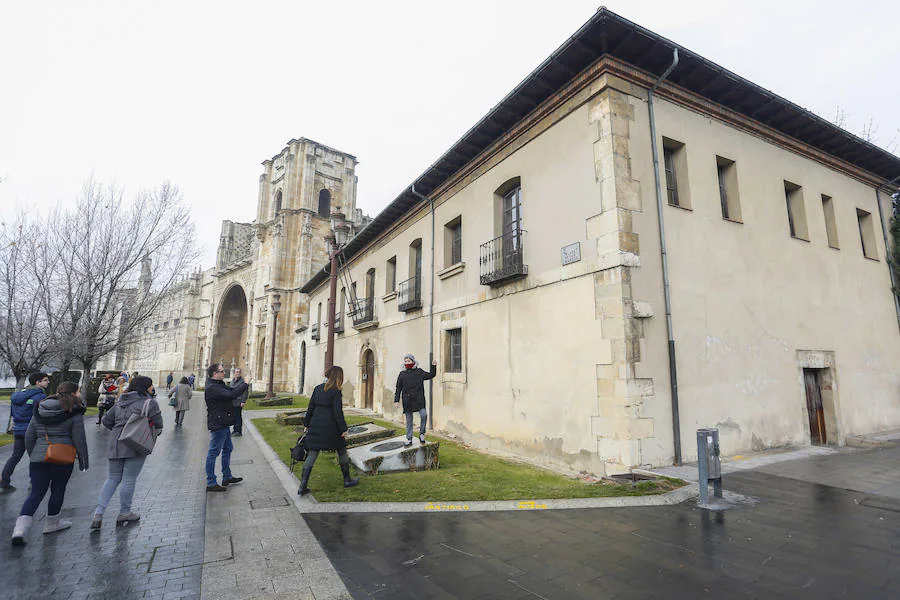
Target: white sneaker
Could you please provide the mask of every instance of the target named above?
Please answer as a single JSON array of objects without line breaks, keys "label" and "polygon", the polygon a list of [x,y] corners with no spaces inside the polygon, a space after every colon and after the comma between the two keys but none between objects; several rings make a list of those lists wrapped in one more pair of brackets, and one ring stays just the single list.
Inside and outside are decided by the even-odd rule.
[{"label": "white sneaker", "polygon": [[21,515],[17,519],[14,528],[11,541],[13,546],[21,546],[26,545],[25,538],[33,520],[33,516]]},{"label": "white sneaker", "polygon": [[51,533],[63,530],[71,527],[72,523],[71,521],[63,520],[60,519],[59,515],[52,516],[48,515],[46,518],[45,524],[43,532],[45,534]]}]

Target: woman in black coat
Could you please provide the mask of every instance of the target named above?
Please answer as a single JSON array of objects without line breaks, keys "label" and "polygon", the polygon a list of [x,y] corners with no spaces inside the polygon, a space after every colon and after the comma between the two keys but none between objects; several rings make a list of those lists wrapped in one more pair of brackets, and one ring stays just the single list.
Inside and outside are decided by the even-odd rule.
[{"label": "woman in black coat", "polygon": [[308,452],[303,468],[298,495],[304,495],[310,492],[307,486],[311,472],[321,450],[337,450],[345,488],[353,487],[359,483],[359,479],[350,479],[349,456],[346,449],[346,441],[348,428],[343,414],[341,388],[343,384],[343,369],[334,365],[327,373],[327,381],[315,387],[308,406],[304,422],[306,429],[304,445]]},{"label": "woman in black coat", "polygon": [[417,366],[415,358],[412,354],[406,354],[403,359],[404,370],[399,374],[395,390],[395,404],[399,403],[402,396],[403,409],[406,419],[406,433],[407,441],[406,446],[412,446],[413,418],[416,411],[420,416],[420,428],[419,441],[424,445],[427,419],[427,412],[425,406],[424,381],[434,378],[437,371],[436,362],[432,362],[430,374]]}]

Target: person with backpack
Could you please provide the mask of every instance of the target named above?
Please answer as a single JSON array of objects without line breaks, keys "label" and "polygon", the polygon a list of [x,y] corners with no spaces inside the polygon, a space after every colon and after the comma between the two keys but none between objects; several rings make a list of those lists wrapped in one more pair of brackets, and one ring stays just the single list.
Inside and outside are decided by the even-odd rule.
[{"label": "person with backpack", "polygon": [[114,493],[121,483],[119,493],[120,509],[116,521],[116,527],[140,520],[140,515],[132,511],[132,503],[137,479],[147,457],[120,440],[123,430],[132,415],[145,415],[152,427],[154,436],[158,436],[163,428],[163,420],[160,408],[154,397],[155,391],[152,379],[145,376],[136,376],[131,379],[128,390],[105,416],[102,422],[103,426],[112,431],[108,447],[108,477],[100,491],[97,504],[90,527],[91,532],[100,532],[103,515]]},{"label": "person with backpack", "polygon": [[81,471],[86,471],[89,466],[88,448],[85,435],[83,416],[85,410],[77,383],[66,381],[59,384],[57,394],[39,401],[37,411],[29,423],[25,438],[25,444],[30,456],[30,476],[32,488],[23,505],[14,527],[11,544],[18,546],[25,545],[27,533],[32,523],[34,514],[49,489],[50,495],[43,534],[64,530],[71,526],[72,522],[59,519],[67,485],[73,470],[76,457]]},{"label": "person with backpack", "polygon": [[426,441],[425,435],[427,419],[427,412],[425,404],[424,381],[434,378],[437,372],[437,363],[432,360],[431,371],[427,372],[417,366],[416,358],[411,354],[406,354],[403,359],[404,369],[398,376],[395,392],[395,405],[402,400],[403,411],[406,419],[406,433],[407,441],[406,446],[412,446],[414,413],[418,412],[420,417],[419,440],[423,445]]},{"label": "person with backpack", "polygon": [[106,374],[98,389],[99,396],[98,401],[98,418],[96,424],[100,425],[105,412],[112,408],[116,401],[118,387],[112,374]]},{"label": "person with backpack", "polygon": [[303,467],[298,495],[302,496],[309,493],[308,482],[314,465],[321,450],[335,450],[338,454],[338,461],[342,472],[345,488],[356,486],[359,482],[359,478],[350,478],[350,458],[345,446],[348,435],[348,429],[342,409],[342,389],[344,373],[340,366],[332,366],[326,374],[327,378],[326,382],[315,387],[309,402],[304,421],[306,431],[304,446],[308,452]]},{"label": "person with backpack", "polygon": [[42,372],[29,374],[29,387],[12,394],[11,399],[11,415],[13,423],[13,451],[6,463],[0,476],[0,494],[11,493],[16,489],[11,483],[12,474],[26,451],[25,439],[26,431],[40,401],[46,398],[46,390],[49,385],[49,376]]}]

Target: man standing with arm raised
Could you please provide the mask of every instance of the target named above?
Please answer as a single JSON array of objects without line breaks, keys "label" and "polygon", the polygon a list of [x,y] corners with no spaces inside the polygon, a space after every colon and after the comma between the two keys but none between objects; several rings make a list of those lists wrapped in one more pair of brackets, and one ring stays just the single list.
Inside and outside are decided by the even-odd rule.
[{"label": "man standing with arm raised", "polygon": [[[232,388],[224,383],[225,371],[221,363],[214,363],[208,367],[205,389],[205,399],[207,407],[207,418],[210,435],[209,449],[206,461],[207,492],[225,492],[228,485],[241,482],[243,478],[233,476],[230,469],[230,458],[233,447],[231,439],[230,427],[234,424],[233,400],[242,396],[249,386],[245,381]],[[222,485],[218,485],[215,473],[216,458],[222,453]]]}]

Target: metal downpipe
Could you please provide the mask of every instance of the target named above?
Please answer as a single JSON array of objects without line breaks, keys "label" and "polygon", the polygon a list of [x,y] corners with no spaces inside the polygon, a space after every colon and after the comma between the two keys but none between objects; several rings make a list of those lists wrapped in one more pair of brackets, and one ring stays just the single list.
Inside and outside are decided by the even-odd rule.
[{"label": "metal downpipe", "polygon": [[[420,194],[416,190],[413,182],[410,187],[411,193],[422,200],[426,200],[430,203],[431,223],[431,258],[429,320],[429,371],[434,358],[433,348],[434,336],[434,330],[433,325],[434,321],[435,271],[435,216],[433,199],[430,199]],[[434,377],[429,382],[428,417],[428,429],[432,432],[434,427],[433,406],[433,389]]]},{"label": "metal downpipe", "polygon": [[891,245],[889,244],[888,235],[882,207],[880,200],[880,191],[884,188],[891,186],[900,180],[900,175],[892,180],[875,188],[876,200],[884,241],[886,254],[885,261],[888,267],[889,274],[891,285],[891,293],[893,297],[896,312],[897,316],[898,328],[900,328],[900,299],[895,291],[897,284],[894,274],[894,270],[890,264],[890,259]]},{"label": "metal downpipe", "polygon": [[669,371],[673,425],[674,453],[674,461],[676,465],[680,465],[682,461],[679,406],[675,352],[675,345],[672,321],[670,288],[668,271],[667,250],[664,221],[661,181],[659,170],[659,156],[653,102],[653,95],[658,86],[665,80],[678,64],[679,60],[677,47],[673,52],[673,62],[657,80],[649,90],[648,99],[653,167],[655,183],[660,242],[666,322],[667,331]]}]

